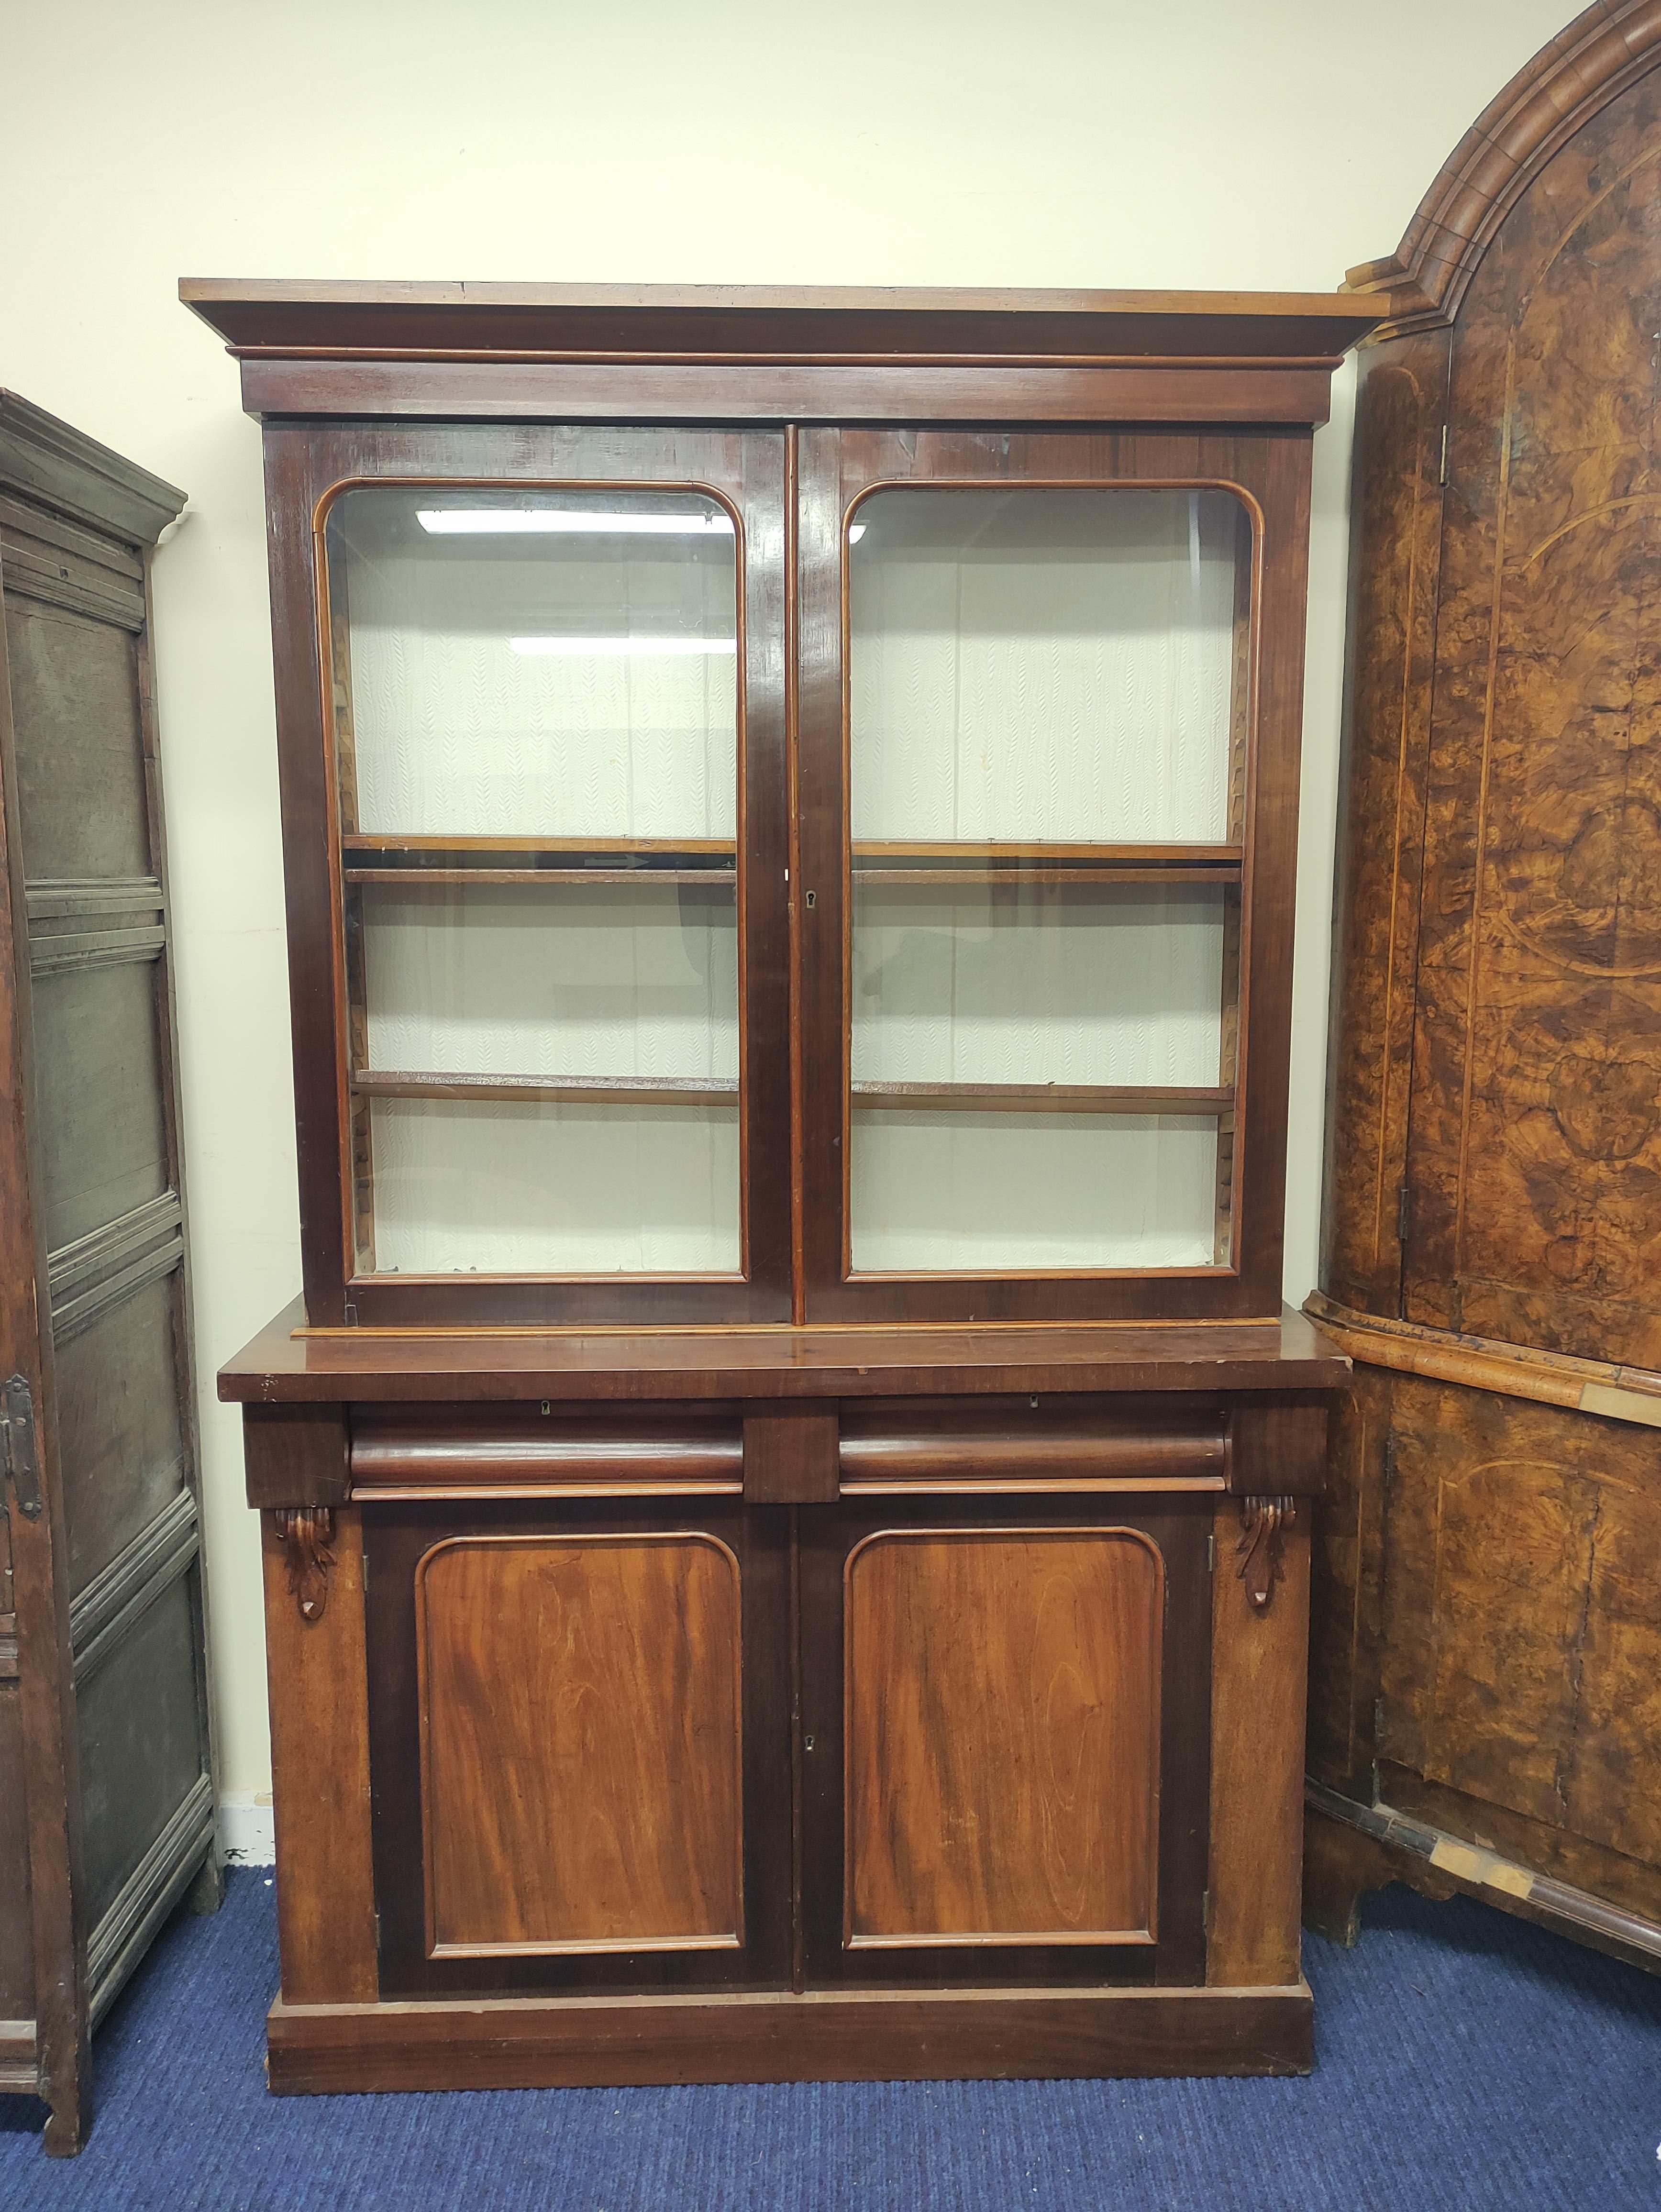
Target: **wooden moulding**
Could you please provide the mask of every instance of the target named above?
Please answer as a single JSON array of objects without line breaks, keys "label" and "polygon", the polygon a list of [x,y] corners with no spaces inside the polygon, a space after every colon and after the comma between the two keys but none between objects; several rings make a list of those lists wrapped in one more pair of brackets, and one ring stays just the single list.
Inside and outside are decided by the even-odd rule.
[{"label": "wooden moulding", "polygon": [[1595,0],[1514,76],[1466,132],[1433,183],[1394,253],[1348,271],[1346,289],[1354,295],[1376,295],[1389,314],[1369,342],[1378,343],[1451,323],[1478,265],[1511,209],[1546,161],[1601,108],[1661,59],[1661,6],[1657,0]]},{"label": "wooden moulding", "polygon": [[1375,1366],[1646,1425],[1661,1426],[1661,1376],[1649,1370],[1485,1340],[1354,1311],[1316,1291],[1306,1302],[1305,1310],[1352,1358]]},{"label": "wooden moulding", "polygon": [[1367,307],[1328,295],[931,292],[414,284],[394,286],[186,279],[179,295],[242,359],[244,406],[259,416],[332,414],[618,419],[619,374],[629,377],[628,419],[991,421],[1324,422],[1331,368],[1376,317]]},{"label": "wooden moulding", "polygon": [[379,1988],[371,1838],[362,1522],[355,1510],[316,1509],[327,1516],[327,1543],[313,1546],[310,1567],[321,1582],[324,1601],[303,1611],[308,1584],[295,1578],[294,1546],[277,1524],[288,1516],[268,1511],[261,1515],[275,1827],[282,1876],[277,1893],[281,1987],[288,2002],[301,2003],[373,2002]]},{"label": "wooden moulding", "polygon": [[1308,1830],[1304,1883],[1305,1924],[1348,1947],[1359,1938],[1361,1898],[1397,1880],[1434,1899],[1468,1894],[1655,1974],[1661,1975],[1661,1924],[1381,1804],[1360,1805],[1311,1778],[1306,1786]]},{"label": "wooden moulding", "polygon": [[855,2080],[1044,2079],[1281,2075],[1307,2073],[1312,2063],[1312,2003],[1306,1984],[1272,1988],[836,1991],[308,2005],[281,1998],[268,2014],[269,2083],[277,2094],[418,2089]]},{"label": "wooden moulding", "polygon": [[1278,1529],[1275,1581],[1266,1606],[1253,1605],[1244,1572],[1251,1559],[1241,1554],[1250,1501],[1220,1501],[1214,1528],[1210,1840],[1207,1979],[1210,1984],[1283,1984],[1299,1972],[1311,1507],[1302,1499]]}]

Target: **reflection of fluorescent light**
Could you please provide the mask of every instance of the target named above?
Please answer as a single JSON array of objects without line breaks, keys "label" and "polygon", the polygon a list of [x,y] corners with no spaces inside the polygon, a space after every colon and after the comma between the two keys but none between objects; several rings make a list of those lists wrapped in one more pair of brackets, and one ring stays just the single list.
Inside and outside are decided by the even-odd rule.
[{"label": "reflection of fluorescent light", "polygon": [[499,534],[540,532],[650,534],[733,536],[732,518],[723,512],[654,511],[638,509],[610,511],[568,508],[453,508],[417,510],[417,519],[424,530],[432,534]]},{"label": "reflection of fluorescent light", "polygon": [[577,657],[630,655],[666,656],[708,655],[736,655],[735,638],[664,635],[629,635],[585,637],[557,635],[513,636],[509,641],[512,651],[518,655]]},{"label": "reflection of fluorescent light", "polygon": [[850,544],[857,543],[864,534],[867,526],[863,523],[855,523],[850,526],[849,531],[849,541]]}]

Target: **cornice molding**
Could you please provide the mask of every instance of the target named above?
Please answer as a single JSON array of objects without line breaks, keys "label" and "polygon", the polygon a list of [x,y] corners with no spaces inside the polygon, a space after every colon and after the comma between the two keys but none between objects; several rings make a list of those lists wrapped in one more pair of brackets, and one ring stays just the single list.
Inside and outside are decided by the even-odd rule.
[{"label": "cornice molding", "polygon": [[187,495],[13,392],[0,389],[0,491],[14,493],[104,531],[134,546],[152,544],[184,507]]},{"label": "cornice molding", "polygon": [[1462,138],[1425,196],[1394,254],[1348,270],[1344,289],[1387,301],[1388,318],[1362,343],[1371,344],[1451,324],[1488,247],[1520,194],[1571,136],[1627,87],[1661,63],[1661,0],[1596,0],[1512,78]]}]

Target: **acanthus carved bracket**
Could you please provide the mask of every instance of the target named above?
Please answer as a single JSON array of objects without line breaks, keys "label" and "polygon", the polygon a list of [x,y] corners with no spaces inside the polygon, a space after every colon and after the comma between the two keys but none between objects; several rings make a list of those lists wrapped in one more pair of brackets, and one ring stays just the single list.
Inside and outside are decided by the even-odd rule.
[{"label": "acanthus carved bracket", "polygon": [[277,1510],[274,1517],[277,1532],[283,1545],[289,1586],[303,1621],[313,1625],[320,1620],[326,1608],[332,1572],[336,1564],[332,1548],[335,1533],[334,1511],[324,1505]]},{"label": "acanthus carved bracket", "polygon": [[1244,1583],[1247,1600],[1256,1612],[1268,1611],[1275,1583],[1281,1577],[1284,1530],[1296,1517],[1296,1500],[1291,1496],[1261,1497],[1249,1495],[1242,1500],[1242,1532],[1237,1548],[1238,1576]]}]

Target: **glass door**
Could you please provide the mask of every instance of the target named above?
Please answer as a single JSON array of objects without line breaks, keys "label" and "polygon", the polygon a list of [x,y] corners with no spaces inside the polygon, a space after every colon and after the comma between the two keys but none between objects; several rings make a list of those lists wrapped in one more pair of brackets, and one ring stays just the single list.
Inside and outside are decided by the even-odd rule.
[{"label": "glass door", "polygon": [[914,1317],[1031,1317],[1162,1310],[1149,1282],[1189,1285],[1165,1310],[1201,1310],[1207,1282],[1236,1286],[1253,654],[1254,501],[1193,463],[1154,474],[1139,455],[1104,468],[1102,440],[841,433],[806,440],[820,528],[804,527],[802,599],[836,590],[837,665],[803,673],[802,782],[834,808],[843,848],[804,846],[806,963],[820,986],[808,1049],[822,1054],[805,1098],[811,1282],[821,1308]]},{"label": "glass door", "polygon": [[[746,1210],[745,1153],[763,1149],[749,1076],[745,937],[776,894],[751,877],[743,843],[745,769],[772,770],[782,836],[777,747],[745,693],[746,560],[779,559],[776,507],[758,546],[747,544],[741,488],[620,480],[535,483],[378,483],[345,487],[327,502],[320,537],[338,811],[350,1266],[361,1305],[381,1284],[527,1278],[583,1285],[582,1317],[605,1317],[604,1284],[657,1286],[643,1313],[675,1318],[672,1286],[685,1286],[687,1318],[753,1312],[758,1280],[776,1312],[788,1274],[787,1218],[756,1222]],[[762,1022],[782,1027],[783,993],[774,982]]]}]

